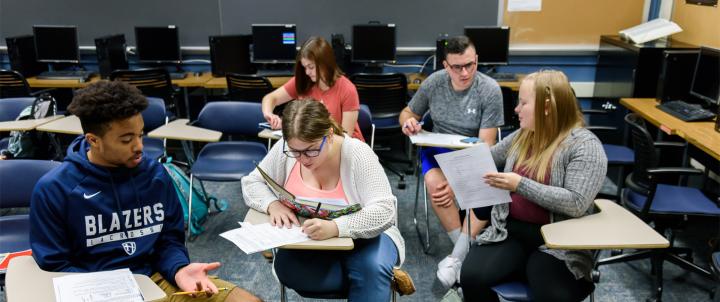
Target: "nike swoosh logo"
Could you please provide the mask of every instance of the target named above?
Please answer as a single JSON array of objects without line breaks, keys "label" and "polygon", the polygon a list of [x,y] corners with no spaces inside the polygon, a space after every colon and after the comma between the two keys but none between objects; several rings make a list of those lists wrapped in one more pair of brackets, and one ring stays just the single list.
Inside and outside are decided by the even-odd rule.
[{"label": "nike swoosh logo", "polygon": [[99,194],[100,193],[102,192],[100,191],[97,192],[93,194],[89,195],[87,193],[83,193],[83,197],[86,199],[89,199]]}]

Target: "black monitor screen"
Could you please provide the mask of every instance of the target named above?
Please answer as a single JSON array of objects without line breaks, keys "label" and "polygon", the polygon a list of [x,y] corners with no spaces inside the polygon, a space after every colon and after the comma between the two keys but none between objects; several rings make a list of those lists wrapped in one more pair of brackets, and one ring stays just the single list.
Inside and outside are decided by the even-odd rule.
[{"label": "black monitor screen", "polygon": [[510,31],[509,27],[465,27],[464,32],[466,36],[470,39],[475,46],[478,57],[478,64],[483,65],[502,65],[507,64],[508,60]]},{"label": "black monitor screen", "polygon": [[252,61],[258,63],[294,63],[296,54],[296,26],[293,24],[271,24],[267,25],[263,24],[253,24],[252,27],[253,52]]},{"label": "black monitor screen", "polygon": [[143,62],[166,63],[179,63],[182,61],[180,48],[178,28],[173,25],[165,27],[135,27],[136,53],[139,61]]},{"label": "black monitor screen", "polygon": [[690,91],[691,94],[713,104],[720,104],[720,50],[706,47],[701,47]]},{"label": "black monitor screen", "polygon": [[35,39],[35,46],[38,62],[60,63],[64,62],[73,63],[79,63],[79,53],[77,28],[74,26],[33,26],[33,31]]},{"label": "black monitor screen", "polygon": [[219,77],[225,76],[228,73],[251,74],[256,73],[250,61],[250,53],[249,49],[252,42],[252,36],[248,35],[233,35],[231,36],[210,36],[209,39],[212,74]]},{"label": "black monitor screen", "polygon": [[354,25],[352,33],[352,62],[369,63],[395,62],[396,56],[396,27],[392,24],[367,24],[363,25]]}]

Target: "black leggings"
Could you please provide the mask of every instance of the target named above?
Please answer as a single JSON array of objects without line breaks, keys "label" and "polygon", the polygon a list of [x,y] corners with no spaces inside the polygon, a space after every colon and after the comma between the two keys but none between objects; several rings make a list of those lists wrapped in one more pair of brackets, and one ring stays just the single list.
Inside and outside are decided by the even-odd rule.
[{"label": "black leggings", "polygon": [[462,265],[460,281],[465,301],[499,301],[498,296],[490,287],[509,281],[520,281],[527,282],[532,300],[537,302],[550,301],[581,301],[594,290],[594,284],[586,279],[577,280],[562,261],[546,253],[539,251],[538,247],[544,243],[540,230],[540,225],[520,221],[512,219],[507,220],[508,237],[502,242],[472,247],[470,251]]}]

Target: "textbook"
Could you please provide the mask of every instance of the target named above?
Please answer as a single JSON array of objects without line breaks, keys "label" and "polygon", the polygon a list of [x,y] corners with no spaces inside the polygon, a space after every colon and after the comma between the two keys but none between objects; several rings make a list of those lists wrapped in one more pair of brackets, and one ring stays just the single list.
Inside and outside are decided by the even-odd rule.
[{"label": "textbook", "polygon": [[361,204],[355,204],[347,206],[325,202],[321,202],[305,199],[298,198],[281,186],[270,177],[260,167],[256,165],[257,169],[276,196],[280,202],[292,210],[298,215],[304,217],[311,218],[332,219],[359,211],[361,208]]},{"label": "textbook", "polygon": [[0,256],[0,273],[5,273],[7,270],[9,263],[9,261],[13,258],[20,256],[32,255],[32,251],[29,249],[27,250],[9,253],[1,253]]}]

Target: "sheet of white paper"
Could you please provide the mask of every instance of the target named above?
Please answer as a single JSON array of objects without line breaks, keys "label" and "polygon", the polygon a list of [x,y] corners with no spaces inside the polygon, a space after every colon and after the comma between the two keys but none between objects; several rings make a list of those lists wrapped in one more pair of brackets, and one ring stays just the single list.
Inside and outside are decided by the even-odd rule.
[{"label": "sheet of white paper", "polygon": [[276,130],[272,131],[272,135],[276,137],[282,137],[282,130],[280,129],[281,130]]},{"label": "sheet of white paper", "polygon": [[220,236],[232,242],[247,254],[251,254],[257,252],[289,244],[303,242],[309,240],[306,234],[302,233],[301,228],[296,225],[289,229],[276,227],[266,223],[254,225],[247,223],[241,223],[241,228],[231,230],[220,234]]},{"label": "sheet of white paper", "polygon": [[511,12],[534,11],[541,11],[542,0],[508,0],[507,11]]},{"label": "sheet of white paper", "polygon": [[296,199],[316,202],[328,205],[344,206],[348,206],[348,202],[344,199],[324,198],[308,197],[296,196]]},{"label": "sheet of white paper", "polygon": [[142,302],[143,298],[138,285],[129,269],[121,269],[117,270],[90,273],[74,274],[53,278],[54,288],[57,302]]},{"label": "sheet of white paper", "polygon": [[444,134],[431,132],[422,130],[422,131],[409,137],[413,144],[454,147],[457,148],[462,148],[469,147],[475,145],[475,144],[461,142],[461,140],[467,138],[466,136],[450,134]]},{"label": "sheet of white paper", "polygon": [[497,172],[496,168],[489,149],[488,144],[481,143],[476,146],[457,151],[435,155],[439,165],[454,192],[461,209],[482,207],[497,204],[511,202],[509,192],[505,190],[494,188],[484,183],[483,178],[484,174],[490,172]]}]

